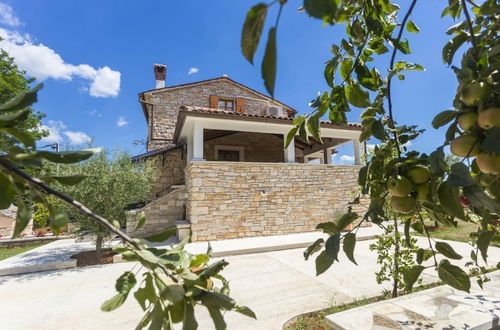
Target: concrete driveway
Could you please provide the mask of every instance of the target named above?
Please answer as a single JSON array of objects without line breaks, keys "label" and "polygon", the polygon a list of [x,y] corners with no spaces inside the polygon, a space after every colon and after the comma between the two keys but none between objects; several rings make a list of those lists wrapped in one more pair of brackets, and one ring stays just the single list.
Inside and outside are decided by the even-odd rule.
[{"label": "concrete driveway", "polygon": [[[225,314],[229,329],[279,329],[286,320],[298,314],[327,307],[331,304],[339,304],[362,298],[380,294],[385,287],[376,283],[374,273],[378,268],[374,254],[367,248],[372,241],[362,241],[357,244],[355,257],[359,266],[354,265],[341,254],[340,261],[324,274],[316,278],[314,259],[305,262],[302,256],[303,249],[298,249],[225,257],[229,264],[223,273],[230,282],[231,294],[240,305],[248,305],[257,315],[259,320],[255,321],[236,313],[230,312]],[[51,271],[21,275],[0,277],[0,329],[134,329],[142,314],[140,308],[131,296],[120,309],[110,313],[102,313],[99,308],[102,302],[113,295],[115,279],[124,272],[134,267],[134,263],[121,263],[87,268]],[[203,307],[196,311],[200,330],[213,329],[212,323]],[[495,265],[500,259],[500,248],[492,248],[489,252],[491,265]],[[464,243],[450,242],[458,252],[469,255],[468,245]],[[427,270],[423,275],[426,282],[434,281],[437,277],[432,270]],[[419,245],[425,246],[425,241],[419,237]],[[465,264],[465,258],[460,263]]]}]

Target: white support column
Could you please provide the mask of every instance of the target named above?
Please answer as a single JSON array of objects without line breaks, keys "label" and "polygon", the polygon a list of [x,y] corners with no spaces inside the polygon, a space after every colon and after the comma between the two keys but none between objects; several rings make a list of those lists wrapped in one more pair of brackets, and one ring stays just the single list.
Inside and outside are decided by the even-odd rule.
[{"label": "white support column", "polygon": [[332,148],[327,148],[326,151],[326,156],[327,164],[332,164]]},{"label": "white support column", "polygon": [[357,140],[353,140],[354,151],[355,163],[357,165],[361,165],[362,159],[361,160],[362,153],[360,141],[356,139]]},{"label": "white support column", "polygon": [[[295,146],[294,139],[292,139],[292,140],[288,146],[289,147],[284,148],[284,159],[285,163],[295,163]],[[284,135],[284,143],[286,143],[286,135]]]},{"label": "white support column", "polygon": [[193,132],[192,136],[193,144],[193,156],[192,161],[204,161],[203,149],[204,139],[203,134],[204,130],[203,126],[200,122],[196,121],[195,120],[193,127]]},{"label": "white support column", "polygon": [[187,138],[187,163],[191,163],[193,159],[193,139],[191,135],[190,134]]},{"label": "white support column", "polygon": [[303,159],[304,157],[304,162],[306,165],[309,161],[308,156],[304,156]]}]

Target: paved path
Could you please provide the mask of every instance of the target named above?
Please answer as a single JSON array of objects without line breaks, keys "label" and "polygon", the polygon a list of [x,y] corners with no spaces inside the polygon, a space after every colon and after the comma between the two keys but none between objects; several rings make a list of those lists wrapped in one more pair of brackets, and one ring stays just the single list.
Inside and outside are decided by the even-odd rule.
[{"label": "paved path", "polygon": [[[376,284],[374,274],[378,267],[373,253],[367,248],[371,241],[362,241],[357,244],[355,257],[359,266],[352,264],[341,253],[339,262],[319,278],[315,276],[314,258],[309,261],[304,261],[302,255],[303,249],[296,249],[226,257],[230,265],[222,272],[230,282],[233,296],[239,304],[247,305],[255,311],[259,321],[253,321],[236,313],[225,313],[229,329],[256,329],[273,330],[278,329],[288,319],[298,314],[327,307],[331,304],[338,304],[380,294],[384,287]],[[130,299],[119,309],[110,313],[100,312],[99,305],[114,294],[114,281],[123,272],[132,268],[135,263],[121,263],[80,269],[60,270],[20,275],[0,277],[0,316],[1,328],[10,329],[134,329],[142,314],[134,299]],[[213,329],[212,323],[202,307],[197,313],[201,330]],[[491,265],[495,265],[500,259],[500,248],[492,248],[489,253]],[[468,244],[453,242],[454,248],[465,255],[469,255]],[[425,282],[436,280],[433,271],[429,270],[424,273]],[[425,240],[419,237],[419,243],[425,247]]]}]

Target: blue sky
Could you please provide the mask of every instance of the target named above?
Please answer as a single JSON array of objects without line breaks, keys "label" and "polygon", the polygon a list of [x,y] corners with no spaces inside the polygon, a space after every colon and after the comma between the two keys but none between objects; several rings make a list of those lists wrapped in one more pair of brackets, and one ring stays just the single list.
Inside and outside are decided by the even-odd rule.
[{"label": "blue sky", "polygon": [[[239,42],[241,28],[246,12],[256,1],[212,0],[173,1],[161,0],[122,1],[4,0],[0,5],[0,35],[5,39],[0,46],[15,55],[19,65],[45,83],[36,108],[47,115],[44,123],[53,133],[48,140],[67,144],[84,142],[93,137],[95,146],[128,149],[134,154],[142,152],[141,148],[132,146],[132,141],[146,138],[146,124],[138,101],[138,92],[154,88],[153,63],[162,63],[168,65],[167,86],[216,77],[226,74],[233,79],[259,91],[265,92],[260,76],[260,65],[251,66],[240,53]],[[449,108],[457,85],[454,73],[441,62],[441,48],[449,38],[444,32],[453,22],[439,18],[446,1],[427,1],[418,4],[412,18],[421,27],[421,33],[409,35],[413,54],[404,58],[426,66],[426,72],[409,73],[404,81],[395,81],[394,88],[395,117],[400,123],[417,124],[428,131],[412,146],[429,153],[443,141],[443,132],[432,129],[430,122],[436,113]],[[330,58],[329,50],[332,43],[339,41],[343,34],[343,26],[323,27],[320,21],[297,12],[300,1],[290,1],[285,7],[278,31],[278,74],[275,97],[304,113],[308,111],[308,103],[317,93],[328,88],[323,78],[324,62]],[[350,147],[341,148],[336,158],[349,162],[352,151]],[[355,108],[348,116],[350,121],[358,121],[360,110]],[[268,15],[268,23],[274,22],[276,7]],[[263,50],[262,44],[256,56],[256,63],[260,63]],[[388,59],[378,62],[386,67]]]}]

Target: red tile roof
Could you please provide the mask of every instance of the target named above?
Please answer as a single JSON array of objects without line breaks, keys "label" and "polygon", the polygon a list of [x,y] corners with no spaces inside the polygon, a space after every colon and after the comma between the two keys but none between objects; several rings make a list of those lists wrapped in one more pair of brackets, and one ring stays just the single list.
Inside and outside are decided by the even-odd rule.
[{"label": "red tile roof", "polygon": [[[241,113],[219,109],[197,106],[183,105],[179,108],[183,111],[195,113],[207,113],[212,114],[225,115],[233,117],[245,117],[256,118],[282,120],[291,121],[294,119],[291,117],[283,117],[271,115],[261,115],[245,113]],[[361,124],[357,123],[348,123],[344,126],[353,127],[357,127],[362,128]],[[341,125],[336,125],[331,123],[333,122],[326,120],[322,120],[321,123],[328,125],[343,126]]]}]

